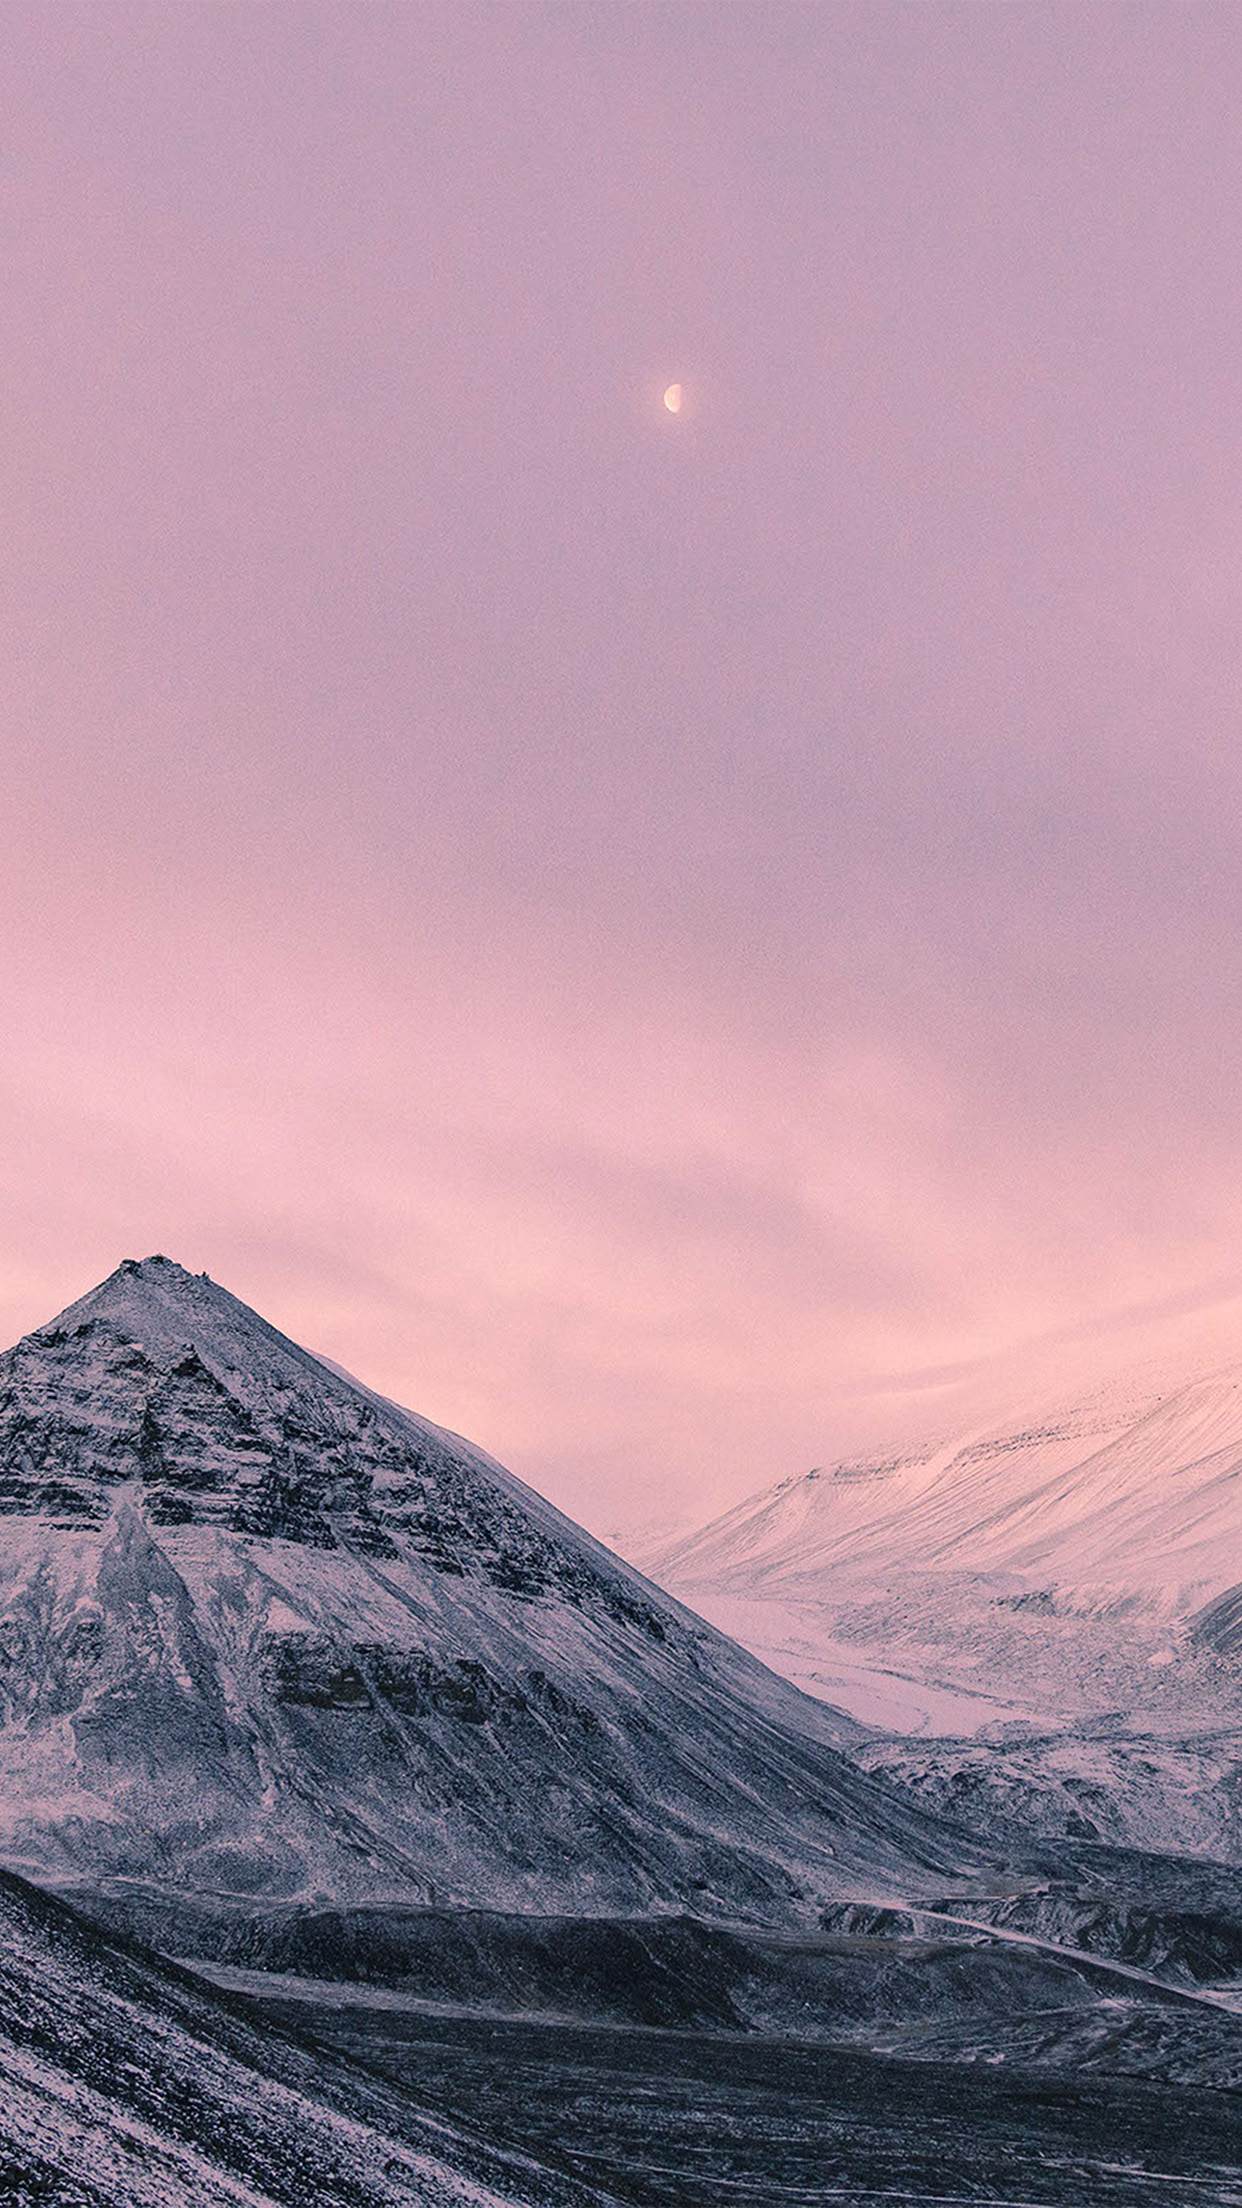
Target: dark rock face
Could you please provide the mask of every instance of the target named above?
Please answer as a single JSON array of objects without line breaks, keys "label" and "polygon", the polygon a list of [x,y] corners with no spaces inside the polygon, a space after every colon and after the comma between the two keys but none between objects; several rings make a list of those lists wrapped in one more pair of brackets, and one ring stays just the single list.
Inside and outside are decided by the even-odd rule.
[{"label": "dark rock face", "polygon": [[256,1329],[302,1362],[295,1389],[285,1378],[265,1387],[253,1364],[232,1365],[228,1348],[209,1363],[194,1339],[148,1347],[142,1338],[144,1290],[153,1275],[172,1313],[218,1337],[225,1293],[155,1258],[144,1267],[131,1263],[63,1318],[27,1337],[0,1361],[0,1514],[39,1514],[61,1528],[104,1525],[120,1487],[138,1483],[144,1517],[151,1526],[213,1526],[241,1535],[334,1550],[343,1542],[366,1555],[390,1559],[413,1550],[438,1573],[484,1579],[512,1594],[535,1600],[553,1591],[576,1603],[601,1604],[662,1642],[669,1629],[656,1607],[547,1536],[497,1487],[488,1491],[462,1456],[393,1420],[390,1406],[374,1403],[246,1313]]},{"label": "dark rock face", "polygon": [[1189,1633],[1192,1641],[1223,1656],[1236,1657],[1242,1650],[1242,1586],[1233,1586],[1216,1597],[1197,1612],[1189,1622]]},{"label": "dark rock face", "polygon": [[44,1876],[85,1883],[136,1877],[183,1887],[344,1900],[361,1895],[597,1914],[681,1907],[778,1921],[811,1917],[821,1896],[941,1875],[978,1853],[954,1831],[835,1752],[858,1728],[798,1694],[624,1566],[471,1446],[369,1394],[288,1341],[215,1285],[156,1258],[119,1273],[0,1360],[0,1858]]}]

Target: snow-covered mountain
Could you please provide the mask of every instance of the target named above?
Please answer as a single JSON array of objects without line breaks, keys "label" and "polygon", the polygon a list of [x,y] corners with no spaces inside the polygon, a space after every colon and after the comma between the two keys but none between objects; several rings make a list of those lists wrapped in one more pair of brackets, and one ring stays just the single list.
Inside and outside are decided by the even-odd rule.
[{"label": "snow-covered mountain", "polygon": [[1242,1719],[1242,1700],[1232,1667],[1222,1662],[1242,1580],[1242,1362],[1136,1363],[1089,1389],[1026,1400],[1019,1414],[974,1421],[911,1447],[856,1456],[787,1480],[643,1559],[655,1577],[798,1682],[874,1723],[912,1732],[965,1735],[989,1724],[1124,1716],[1145,1724]]},{"label": "snow-covered mountain", "polygon": [[976,1574],[1002,1572],[1069,1583],[1149,1589],[1191,1603],[1242,1579],[1242,1366],[1147,1395],[1130,1380],[1068,1404],[1054,1403],[1030,1422],[963,1434],[919,1449],[847,1460],[784,1482],[665,1550],[662,1567],[678,1579],[742,1577],[749,1588],[787,1586],[813,1572],[862,1566],[877,1574],[895,1567]]},{"label": "snow-covered mountain", "polygon": [[824,1895],[903,1889],[972,1855],[958,1833],[861,1772],[839,1752],[859,1729],[800,1694],[608,1553],[478,1450],[372,1394],[287,1340],[215,1284],[158,1258],[124,1264],[106,1282],[0,1359],[0,1859],[47,1882],[98,1890],[121,1879],[246,1896],[385,1899],[591,1914],[670,1908],[787,1920],[810,1915]]}]

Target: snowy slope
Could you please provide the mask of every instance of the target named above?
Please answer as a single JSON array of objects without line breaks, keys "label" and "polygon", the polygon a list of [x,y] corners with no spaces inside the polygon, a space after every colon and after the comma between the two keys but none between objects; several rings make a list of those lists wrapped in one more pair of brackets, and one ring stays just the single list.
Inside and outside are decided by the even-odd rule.
[{"label": "snowy slope", "polygon": [[1242,1363],[1179,1370],[1136,1366],[1068,1400],[1055,1394],[1023,1404],[1021,1415],[972,1423],[920,1446],[848,1460],[782,1483],[644,1559],[653,1575],[803,1686],[873,1722],[913,1732],[966,1733],[1002,1722],[1120,1711],[1210,1719],[1242,1709],[1232,1681],[1192,1619],[1242,1581]]},{"label": "snowy slope", "polygon": [[1050,1409],[1036,1424],[962,1436],[923,1453],[843,1463],[781,1484],[663,1551],[659,1567],[671,1580],[736,1582],[748,1591],[792,1587],[812,1573],[840,1568],[878,1574],[892,1567],[967,1573],[1007,1572],[1041,1582],[1153,1589],[1181,1601],[1201,1600],[1242,1578],[1242,1367],[1137,1405],[1127,1398]]},{"label": "snowy slope", "polygon": [[43,1879],[95,1887],[128,1877],[245,1896],[393,1899],[591,1914],[676,1907],[781,1920],[809,1916],[825,1894],[904,1887],[972,1852],[957,1835],[848,1763],[837,1750],[857,1728],[794,1690],[620,1563],[479,1451],[366,1391],[287,1341],[215,1284],[154,1258],[130,1264],[0,1361],[0,1858]]}]

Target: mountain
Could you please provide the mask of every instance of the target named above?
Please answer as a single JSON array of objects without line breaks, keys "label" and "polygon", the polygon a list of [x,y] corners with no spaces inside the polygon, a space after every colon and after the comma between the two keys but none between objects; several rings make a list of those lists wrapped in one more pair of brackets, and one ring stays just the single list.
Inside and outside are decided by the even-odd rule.
[{"label": "mountain", "polygon": [[1006,1573],[1045,1583],[1143,1588],[1176,1604],[1193,1603],[1242,1578],[1242,1513],[1237,1509],[1242,1460],[1242,1366],[1147,1399],[1106,1391],[1086,1401],[1051,1405],[1029,1424],[961,1435],[914,1451],[843,1461],[783,1483],[698,1532],[668,1545],[662,1562],[671,1575],[685,1579],[742,1577],[750,1588],[786,1586],[811,1572],[860,1566],[876,1572],[916,1563],[927,1572]]},{"label": "mountain", "polygon": [[516,2153],[494,2149],[397,2089],[266,2026],[259,2028],[184,1974],[105,1936],[55,1899],[0,1872],[0,2197],[13,2208],[304,2208],[515,2208],[599,2208],[603,2196]]},{"label": "mountain", "polygon": [[1008,1723],[1037,1729],[1107,1720],[1167,1732],[1242,1724],[1238,1666],[1225,1660],[1242,1637],[1242,1369],[1236,1358],[1132,1363],[1090,1388],[1029,1396],[1018,1411],[939,1429],[922,1444],[854,1456],[783,1482],[644,1559],[657,1578],[800,1683],[871,1722],[914,1733],[962,1736]]},{"label": "mountain", "polygon": [[286,1339],[217,1285],[158,1257],[127,1264],[0,1360],[0,1859],[43,1882],[88,1894],[130,1883],[254,1900],[377,1901],[594,1915],[679,1910],[781,1922],[811,1918],[824,1896],[913,1890],[980,1855],[959,1832],[846,1760],[860,1728],[795,1690],[608,1553],[476,1448],[378,1397]]}]

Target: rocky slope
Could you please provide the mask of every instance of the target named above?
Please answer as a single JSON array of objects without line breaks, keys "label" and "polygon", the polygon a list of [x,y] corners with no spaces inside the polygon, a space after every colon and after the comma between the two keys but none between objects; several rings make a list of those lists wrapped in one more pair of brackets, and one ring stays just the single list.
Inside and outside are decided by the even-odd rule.
[{"label": "rocky slope", "polygon": [[486,2208],[588,2208],[602,2196],[519,2155],[500,2153],[396,2090],[268,2028],[256,2028],[189,1978],[109,1939],[55,1900],[0,1872],[0,2197],[12,2208],[302,2208]]},{"label": "rocky slope", "polygon": [[0,1858],[44,1880],[96,1891],[126,1879],[245,1896],[482,1905],[588,1914],[672,1908],[780,1921],[807,1918],[826,1894],[912,1888],[977,1853],[954,1829],[856,1768],[839,1753],[858,1728],[800,1695],[621,1563],[470,1445],[372,1395],[284,1338],[216,1285],[157,1258],[130,1264],[0,1360]]}]

